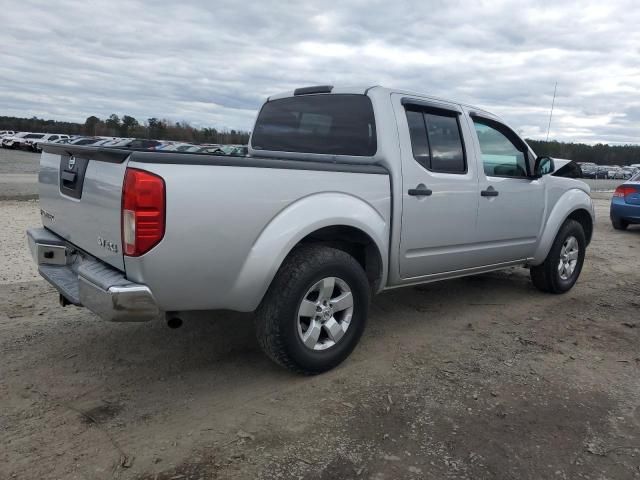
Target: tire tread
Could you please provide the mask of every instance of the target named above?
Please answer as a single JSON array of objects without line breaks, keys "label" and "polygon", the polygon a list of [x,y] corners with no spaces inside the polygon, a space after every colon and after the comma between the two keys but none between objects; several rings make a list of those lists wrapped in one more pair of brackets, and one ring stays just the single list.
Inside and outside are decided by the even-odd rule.
[{"label": "tire tread", "polygon": [[304,244],[295,248],[285,260],[276,275],[256,312],[256,334],[259,345],[266,355],[276,363],[296,373],[308,375],[316,374],[321,372],[304,368],[292,359],[287,350],[284,333],[282,329],[282,315],[286,315],[284,302],[295,295],[296,287],[308,271],[318,269],[330,262],[335,261],[349,265],[361,274],[366,283],[366,275],[361,266],[352,256],[341,250],[317,244]]},{"label": "tire tread", "polygon": [[564,240],[570,231],[574,231],[575,234],[580,237],[579,242],[580,246],[583,251],[582,256],[583,260],[586,246],[586,241],[583,227],[580,223],[572,219],[567,219],[560,229],[544,262],[542,264],[530,267],[530,275],[532,282],[537,289],[547,293],[559,294],[564,293],[571,289],[577,280],[582,268],[582,262],[577,266],[578,270],[576,278],[569,288],[565,288],[560,285],[557,279],[557,268],[556,255],[559,251]]}]

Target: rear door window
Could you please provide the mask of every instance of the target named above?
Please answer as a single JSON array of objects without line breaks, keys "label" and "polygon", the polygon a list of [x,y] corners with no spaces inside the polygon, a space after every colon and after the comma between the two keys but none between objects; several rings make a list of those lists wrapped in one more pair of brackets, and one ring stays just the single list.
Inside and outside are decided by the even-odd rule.
[{"label": "rear door window", "polygon": [[377,150],[376,126],[371,101],[367,96],[353,94],[317,94],[291,97],[270,101],[263,106],[257,119],[251,141],[252,147],[258,150],[355,156],[373,156]]},{"label": "rear door window", "polygon": [[467,171],[466,161],[458,117],[457,113],[452,112],[434,111],[415,109],[411,108],[406,110],[414,159],[421,165],[432,172],[462,174]]}]

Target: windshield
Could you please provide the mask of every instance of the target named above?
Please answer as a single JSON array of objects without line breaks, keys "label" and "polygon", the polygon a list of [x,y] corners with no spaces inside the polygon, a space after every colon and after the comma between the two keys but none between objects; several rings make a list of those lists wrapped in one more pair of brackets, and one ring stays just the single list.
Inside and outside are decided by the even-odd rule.
[{"label": "windshield", "polygon": [[259,150],[357,156],[373,156],[377,149],[376,132],[373,110],[370,99],[364,95],[338,94],[321,94],[291,97],[267,102],[262,108],[256,122],[251,142],[253,148]]}]

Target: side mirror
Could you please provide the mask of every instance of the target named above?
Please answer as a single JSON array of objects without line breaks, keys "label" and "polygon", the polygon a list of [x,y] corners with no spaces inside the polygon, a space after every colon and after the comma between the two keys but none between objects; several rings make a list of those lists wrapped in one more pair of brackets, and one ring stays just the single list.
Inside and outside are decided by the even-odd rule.
[{"label": "side mirror", "polygon": [[538,157],[535,162],[534,171],[534,178],[539,178],[547,174],[552,173],[555,169],[554,160],[550,157],[545,156],[543,157]]}]

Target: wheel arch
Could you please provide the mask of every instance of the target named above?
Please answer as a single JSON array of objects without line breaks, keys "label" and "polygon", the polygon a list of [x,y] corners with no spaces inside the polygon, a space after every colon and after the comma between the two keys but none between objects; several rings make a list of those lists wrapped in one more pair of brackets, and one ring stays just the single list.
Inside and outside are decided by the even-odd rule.
[{"label": "wheel arch", "polygon": [[538,265],[544,262],[560,229],[566,220],[571,219],[578,221],[582,226],[585,232],[585,235],[588,245],[591,240],[593,234],[594,220],[593,206],[590,196],[582,190],[578,189],[571,189],[563,194],[556,203],[548,216],[536,250],[531,265]]},{"label": "wheel arch", "polygon": [[585,233],[585,238],[588,246],[590,242],[593,234],[593,220],[591,214],[586,209],[582,208],[578,208],[570,213],[567,218],[575,220],[582,225],[583,229]]},{"label": "wheel arch", "polygon": [[389,223],[385,216],[363,199],[348,194],[336,192],[326,192],[306,197],[295,202],[279,213],[265,226],[253,245],[237,278],[232,289],[233,303],[243,303],[241,310],[246,311],[254,310],[260,303],[279,268],[287,257],[298,245],[316,242],[345,251],[353,256],[363,267],[369,279],[373,293],[381,290],[386,282],[388,267]]}]

